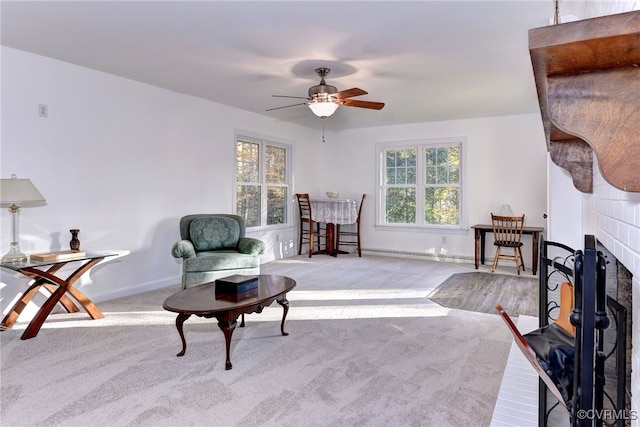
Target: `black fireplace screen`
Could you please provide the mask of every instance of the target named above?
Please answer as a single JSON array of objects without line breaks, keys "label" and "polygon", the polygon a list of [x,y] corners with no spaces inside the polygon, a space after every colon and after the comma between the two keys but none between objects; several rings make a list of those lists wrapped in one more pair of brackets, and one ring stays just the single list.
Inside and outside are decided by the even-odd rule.
[{"label": "black fireplace screen", "polygon": [[[540,264],[540,327],[539,331],[547,331],[550,325],[561,324],[565,302],[560,303],[561,289],[570,285],[573,289],[573,307],[569,316],[569,322],[575,328],[574,337],[567,339],[564,333],[556,344],[551,338],[542,351],[534,348],[539,362],[545,367],[551,366],[547,373],[554,378],[564,375],[556,384],[562,395],[564,402],[560,402],[541,379],[539,383],[539,426],[556,425],[558,419],[568,418],[570,426],[611,426],[622,427],[630,423],[631,415],[626,394],[626,366],[627,312],[625,307],[606,293],[606,258],[597,250],[595,238],[587,234],[584,249],[575,251],[566,245],[541,239]],[[549,360],[556,361],[562,358],[559,372],[558,363],[549,365]]]}]

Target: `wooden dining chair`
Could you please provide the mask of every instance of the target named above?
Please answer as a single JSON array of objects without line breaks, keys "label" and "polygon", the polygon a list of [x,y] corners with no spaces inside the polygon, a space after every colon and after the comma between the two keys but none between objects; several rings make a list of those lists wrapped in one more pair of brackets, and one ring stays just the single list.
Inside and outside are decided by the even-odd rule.
[{"label": "wooden dining chair", "polygon": [[322,229],[321,224],[312,219],[312,208],[309,195],[308,193],[295,193],[298,201],[300,217],[299,218],[299,224],[300,230],[299,237],[298,256],[302,253],[303,244],[306,243],[309,245],[308,256],[311,258],[314,252],[314,243],[317,247],[317,251],[321,250],[321,238],[325,238],[325,250],[326,248],[326,241],[327,239],[326,228]]},{"label": "wooden dining chair", "polygon": [[[520,267],[524,272],[525,268],[521,250],[522,246],[522,236],[525,218],[525,215],[519,216],[507,216],[495,215],[491,213],[494,238],[494,244],[496,247],[496,253],[492,268],[493,273],[497,267],[499,259],[515,261],[517,274],[520,275]],[[505,254],[501,252],[501,248],[508,248],[513,250],[513,255]]]},{"label": "wooden dining chair", "polygon": [[337,239],[336,248],[338,253],[340,253],[340,245],[345,246],[356,246],[357,248],[358,256],[361,257],[361,249],[360,226],[360,221],[363,203],[367,195],[363,193],[356,220],[355,230],[345,230],[341,229],[341,225],[339,224],[336,225],[336,231]]}]

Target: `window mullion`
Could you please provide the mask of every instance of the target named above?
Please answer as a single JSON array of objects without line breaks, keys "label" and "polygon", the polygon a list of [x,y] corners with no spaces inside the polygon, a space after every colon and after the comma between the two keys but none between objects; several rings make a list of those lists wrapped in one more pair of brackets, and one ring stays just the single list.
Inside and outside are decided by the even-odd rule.
[{"label": "window mullion", "polygon": [[268,186],[266,174],[267,169],[266,164],[267,160],[266,159],[266,141],[260,141],[260,166],[259,164],[260,171],[261,201],[260,222],[261,226],[266,226],[268,222],[267,220],[268,198]]},{"label": "window mullion", "polygon": [[425,181],[425,167],[426,167],[424,159],[426,147],[422,146],[417,147],[418,154],[417,152],[416,191],[416,221],[417,225],[425,225],[424,205],[425,203],[424,197]]}]

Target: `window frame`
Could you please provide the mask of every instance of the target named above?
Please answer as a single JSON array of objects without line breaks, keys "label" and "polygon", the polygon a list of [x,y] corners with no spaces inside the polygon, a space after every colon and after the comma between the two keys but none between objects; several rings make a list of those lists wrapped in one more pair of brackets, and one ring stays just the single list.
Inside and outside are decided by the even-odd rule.
[{"label": "window frame", "polygon": [[[412,140],[380,142],[376,143],[376,219],[375,228],[382,230],[392,230],[399,231],[403,229],[412,231],[435,232],[462,232],[467,230],[467,210],[466,195],[467,191],[466,174],[466,137],[460,135],[459,137],[431,138]],[[449,147],[458,146],[460,150],[459,180],[460,196],[460,224],[454,225],[425,224],[424,197],[425,189],[432,187],[425,182],[425,149],[430,148]],[[414,187],[416,191],[416,224],[386,222],[385,210],[386,206],[385,190],[390,187],[385,183],[386,171],[386,150],[401,150],[404,149],[417,149],[416,161],[416,183]]]},{"label": "window frame", "polygon": [[[261,204],[260,208],[261,214],[261,225],[257,226],[246,226],[247,231],[252,231],[269,230],[290,227],[293,223],[292,196],[293,198],[293,154],[294,146],[292,142],[272,137],[261,135],[246,131],[237,130],[234,132],[233,151],[233,213],[238,214],[237,208],[238,198],[238,186],[243,184],[237,180],[237,145],[239,141],[244,141],[259,144],[259,167],[260,183],[258,184],[261,188]],[[266,182],[265,174],[266,146],[270,146],[285,149],[285,159],[288,167],[285,175],[286,183],[284,184],[270,183]],[[267,225],[267,195],[268,187],[275,187],[283,187],[287,189],[287,195],[285,205],[286,222],[281,224]],[[255,183],[246,183],[252,185]]]}]

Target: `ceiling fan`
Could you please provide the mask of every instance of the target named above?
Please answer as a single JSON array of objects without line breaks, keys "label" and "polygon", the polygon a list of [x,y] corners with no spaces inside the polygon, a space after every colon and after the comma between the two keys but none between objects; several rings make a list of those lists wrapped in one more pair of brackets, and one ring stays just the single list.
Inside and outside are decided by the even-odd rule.
[{"label": "ceiling fan", "polygon": [[316,74],[321,78],[320,83],[309,88],[308,93],[308,97],[304,97],[277,95],[272,95],[275,97],[305,99],[306,102],[268,109],[268,111],[302,105],[308,105],[315,115],[322,118],[330,117],[336,111],[339,106],[345,106],[381,110],[385,104],[380,102],[364,101],[348,99],[350,98],[367,94],[367,92],[358,88],[354,88],[342,91],[338,91],[336,87],[331,85],[326,85],[325,78],[329,73],[331,69],[322,67],[315,69]]}]

